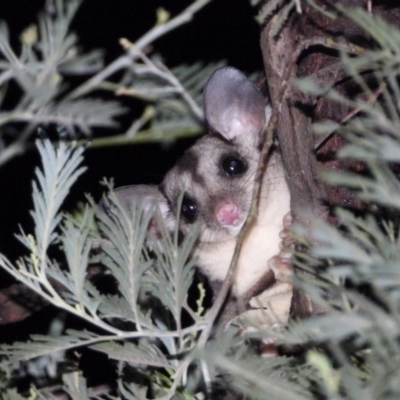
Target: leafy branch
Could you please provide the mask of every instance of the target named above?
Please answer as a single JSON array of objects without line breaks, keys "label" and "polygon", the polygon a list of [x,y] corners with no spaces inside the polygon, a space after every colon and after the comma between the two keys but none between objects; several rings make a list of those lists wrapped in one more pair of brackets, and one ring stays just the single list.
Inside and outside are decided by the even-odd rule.
[{"label": "leafy branch", "polygon": [[[66,335],[53,338],[46,336],[32,336],[32,342],[1,346],[1,354],[7,354],[12,361],[24,360],[85,346],[107,353],[112,358],[122,360],[120,349],[114,342],[136,340],[137,344],[124,344],[129,347],[130,358],[124,361],[152,367],[163,365],[176,371],[177,376],[175,386],[179,385],[190,364],[185,357],[179,362],[180,356],[192,348],[195,337],[205,326],[203,318],[192,312],[193,322],[187,327],[181,328],[181,311],[187,308],[187,293],[193,279],[194,263],[189,259],[196,237],[195,233],[179,245],[166,234],[158,247],[154,247],[156,259],[150,257],[144,247],[148,224],[153,214],[143,215],[139,210],[140,204],[133,204],[129,210],[111,195],[113,215],[107,215],[95,205],[86,207],[79,221],[61,213],[60,208],[72,185],[85,169],[79,166],[84,148],[62,143],[56,149],[47,141],[36,143],[43,162],[43,171],[36,169],[36,181],[33,185],[34,208],[32,214],[35,226],[33,235],[22,232],[18,237],[30,253],[13,265],[4,255],[0,255],[0,266],[25,285],[55,306],[79,317],[106,332],[106,336],[90,332],[67,331]],[[118,284],[118,293],[114,295],[103,295],[86,278],[87,267],[93,262],[102,264],[111,272]],[[64,251],[67,269],[50,260],[48,253],[54,245]],[[165,359],[164,352],[159,349],[160,343],[170,352],[171,359]],[[154,358],[144,358],[144,353],[155,350]],[[92,229],[95,220],[98,229]]]},{"label": "leafy branch", "polygon": [[[200,133],[202,127],[203,115],[199,105],[201,90],[212,66],[205,67],[200,64],[189,67],[168,69],[157,56],[149,56],[147,46],[162,36],[190,21],[210,0],[197,0],[172,19],[165,10],[159,9],[155,26],[133,44],[127,38],[120,41],[126,52],[107,67],[103,68],[102,52],[96,50],[86,54],[79,53],[77,37],[68,30],[81,2],[74,0],[66,4],[56,1],[53,13],[44,13],[39,19],[38,25],[29,26],[21,35],[22,47],[20,54],[15,53],[11,46],[7,26],[3,21],[0,25],[0,66],[1,103],[12,88],[8,83],[14,80],[23,91],[14,110],[0,112],[0,165],[16,155],[22,153],[28,145],[30,137],[43,127],[54,129],[61,140],[67,137],[75,138],[80,135],[91,136],[96,127],[114,128],[119,126],[115,119],[127,111],[122,102],[124,96],[134,96],[144,101],[145,105],[142,116],[135,116],[124,134],[99,139],[99,143],[94,142],[93,147],[109,143],[116,145],[166,140],[181,136]],[[72,75],[94,75],[76,88],[68,91],[65,84]],[[118,101],[87,96],[98,89],[111,92]],[[119,82],[108,81],[117,72],[124,72]],[[23,128],[16,136],[14,126],[21,123]]]}]

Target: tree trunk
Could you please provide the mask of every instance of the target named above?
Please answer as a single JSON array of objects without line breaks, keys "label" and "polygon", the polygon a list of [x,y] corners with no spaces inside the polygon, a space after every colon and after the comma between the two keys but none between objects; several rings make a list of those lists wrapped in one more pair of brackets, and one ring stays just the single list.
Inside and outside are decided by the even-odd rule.
[{"label": "tree trunk", "polygon": [[[311,218],[329,218],[329,205],[338,204],[359,208],[360,204],[349,191],[343,188],[326,187],[318,175],[318,170],[322,168],[347,169],[359,170],[364,168],[357,163],[334,160],[334,154],[346,141],[335,134],[315,152],[317,141],[313,133],[312,122],[331,119],[341,122],[353,111],[338,103],[304,94],[291,83],[291,78],[311,76],[320,86],[331,86],[343,93],[361,94],[342,68],[337,50],[325,46],[326,43],[346,43],[350,53],[354,45],[366,48],[375,45],[368,34],[343,13],[339,13],[335,21],[303,0],[301,15],[293,9],[277,35],[277,20],[289,1],[283,1],[276,11],[264,22],[261,33],[261,46],[266,74],[273,110],[278,116],[276,131],[279,140],[286,176],[291,194],[291,207],[294,220],[307,224]],[[325,10],[337,12],[335,5],[346,7],[361,7],[377,15],[398,26],[400,21],[400,1],[342,0],[314,0],[315,4]],[[302,293],[294,292],[291,310],[292,315],[301,316],[321,311]]]}]

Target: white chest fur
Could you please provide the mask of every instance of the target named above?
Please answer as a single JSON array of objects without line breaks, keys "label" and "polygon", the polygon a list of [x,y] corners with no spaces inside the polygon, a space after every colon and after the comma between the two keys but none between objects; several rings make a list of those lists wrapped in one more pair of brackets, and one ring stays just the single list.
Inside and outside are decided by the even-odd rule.
[{"label": "white chest fur", "polygon": [[[290,212],[290,194],[283,174],[282,166],[274,167],[273,180],[269,174],[267,184],[263,185],[259,214],[256,222],[244,243],[241,251],[233,287],[233,293],[239,297],[245,293],[264,276],[269,269],[268,260],[278,254],[281,240],[279,234],[283,228],[283,217]],[[236,244],[236,238],[231,239],[214,245],[199,245],[195,253],[198,259],[198,264],[202,271],[212,280],[223,281],[227,274]]]}]

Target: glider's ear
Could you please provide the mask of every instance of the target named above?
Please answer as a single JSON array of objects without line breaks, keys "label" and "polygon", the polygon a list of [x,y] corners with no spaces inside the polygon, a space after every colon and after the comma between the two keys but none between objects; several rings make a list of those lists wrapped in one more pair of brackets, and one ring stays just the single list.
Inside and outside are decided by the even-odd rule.
[{"label": "glider's ear", "polygon": [[222,135],[225,139],[230,140],[237,138],[241,139],[240,135],[246,135],[245,141],[249,135],[253,140],[258,139],[260,133],[266,122],[265,103],[264,97],[251,81],[237,69],[230,67],[223,67],[215,71],[210,77],[205,87],[203,95],[204,108],[206,121],[212,130]]}]

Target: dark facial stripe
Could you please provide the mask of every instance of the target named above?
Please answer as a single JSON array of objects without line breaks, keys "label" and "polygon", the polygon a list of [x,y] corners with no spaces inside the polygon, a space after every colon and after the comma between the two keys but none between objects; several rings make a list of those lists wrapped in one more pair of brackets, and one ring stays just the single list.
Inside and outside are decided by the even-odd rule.
[{"label": "dark facial stripe", "polygon": [[205,185],[205,180],[203,176],[199,172],[199,157],[193,150],[187,150],[175,166],[178,176],[184,172],[189,172],[191,175],[194,182],[200,185]]}]

